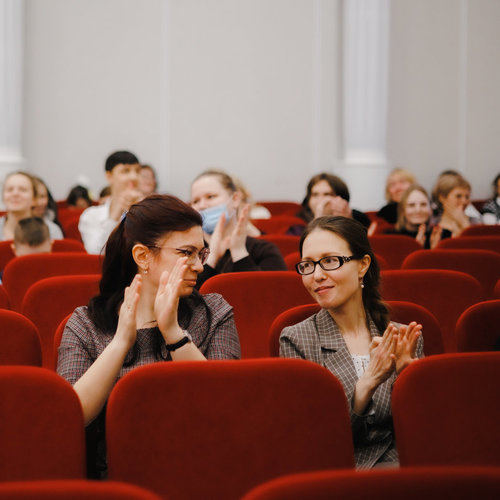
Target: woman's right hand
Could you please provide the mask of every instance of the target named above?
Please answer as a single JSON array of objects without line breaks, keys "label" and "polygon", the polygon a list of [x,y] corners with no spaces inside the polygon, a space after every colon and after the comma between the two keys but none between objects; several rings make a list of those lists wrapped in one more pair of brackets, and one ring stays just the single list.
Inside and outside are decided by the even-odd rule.
[{"label": "woman's right hand", "polygon": [[210,252],[207,264],[214,269],[220,259],[225,253],[229,247],[229,241],[230,237],[225,235],[225,231],[226,219],[225,213],[222,213],[210,238],[209,244]]},{"label": "woman's right hand", "polygon": [[127,345],[129,349],[135,344],[137,328],[136,321],[136,313],[142,287],[142,277],[137,273],[133,280],[129,286],[125,288],[123,301],[119,313],[117,329],[114,338],[117,341],[122,341]]}]

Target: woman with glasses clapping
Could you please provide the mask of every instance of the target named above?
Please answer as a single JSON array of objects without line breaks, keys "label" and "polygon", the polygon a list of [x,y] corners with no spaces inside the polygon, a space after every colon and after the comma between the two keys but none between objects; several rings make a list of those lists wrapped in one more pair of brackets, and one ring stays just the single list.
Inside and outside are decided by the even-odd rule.
[{"label": "woman with glasses clapping", "polygon": [[350,218],[334,216],[323,216],[310,222],[301,238],[300,247],[301,260],[296,266],[305,287],[322,308],[319,312],[300,323],[283,329],[280,339],[280,356],[306,359],[324,366],[340,380],[344,388],[350,410],[357,469],[364,469],[376,466],[396,466],[398,462],[391,419],[391,387],[398,374],[409,364],[423,355],[423,344],[420,325],[414,322],[406,326],[390,322],[387,308],[381,299],[379,291],[379,267],[369,243],[366,230],[362,224]]},{"label": "woman with glasses clapping", "polygon": [[104,406],[116,381],[137,366],[163,361],[219,359],[236,359],[240,357],[240,348],[232,308],[219,294],[200,295],[195,289],[198,274],[203,270],[209,251],[204,244],[201,217],[198,212],[177,198],[166,195],[152,195],[130,207],[107,241],[98,295],[91,299],[88,306],[77,308],[66,325],[59,349],[57,372],[72,384],[80,399],[88,429],[88,452],[92,457],[89,461],[89,477],[104,477],[106,468],[104,446]]}]

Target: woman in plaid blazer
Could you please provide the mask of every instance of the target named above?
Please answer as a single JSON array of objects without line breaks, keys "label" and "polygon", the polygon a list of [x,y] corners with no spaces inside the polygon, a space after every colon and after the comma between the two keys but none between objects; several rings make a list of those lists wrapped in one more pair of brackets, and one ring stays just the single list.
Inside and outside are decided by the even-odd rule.
[{"label": "woman in plaid blazer", "polygon": [[414,322],[407,326],[390,323],[387,306],[382,302],[378,288],[380,275],[379,267],[369,243],[366,230],[359,222],[349,218],[327,216],[316,219],[309,224],[300,241],[301,261],[296,266],[306,288],[322,308],[320,312],[298,324],[284,329],[280,338],[280,356],[307,359],[323,366],[332,372],[343,384],[350,411],[357,468],[362,469],[378,466],[397,465],[398,459],[394,439],[391,414],[391,388],[398,374],[409,364],[423,355],[423,345],[420,325]]}]

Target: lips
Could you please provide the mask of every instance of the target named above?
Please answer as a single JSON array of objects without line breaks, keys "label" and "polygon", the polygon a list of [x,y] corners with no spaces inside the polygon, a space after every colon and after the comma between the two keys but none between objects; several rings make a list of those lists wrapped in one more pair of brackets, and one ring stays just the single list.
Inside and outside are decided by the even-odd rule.
[{"label": "lips", "polygon": [[314,289],[314,291],[315,293],[320,294],[324,293],[333,288],[333,286],[321,286]]}]

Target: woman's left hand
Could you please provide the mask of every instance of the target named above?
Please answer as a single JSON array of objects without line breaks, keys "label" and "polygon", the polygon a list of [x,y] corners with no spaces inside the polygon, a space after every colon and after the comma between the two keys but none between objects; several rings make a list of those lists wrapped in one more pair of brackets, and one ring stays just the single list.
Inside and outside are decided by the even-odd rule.
[{"label": "woman's left hand", "polygon": [[233,263],[248,256],[249,253],[246,247],[246,241],[248,229],[250,205],[247,204],[241,208],[238,216],[238,220],[230,235],[229,246]]},{"label": "woman's left hand", "polygon": [[417,359],[416,354],[418,339],[421,335],[422,325],[415,323],[417,322],[412,322],[407,326],[403,324],[400,328],[395,351],[396,361],[396,373],[398,374],[411,363]]}]

